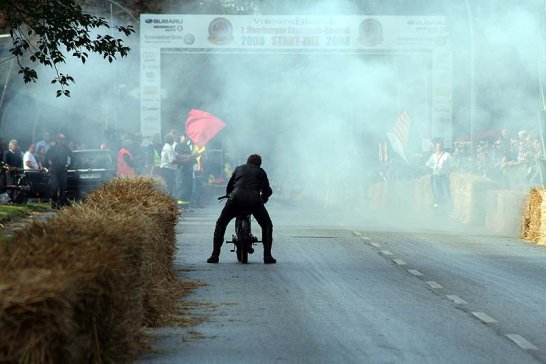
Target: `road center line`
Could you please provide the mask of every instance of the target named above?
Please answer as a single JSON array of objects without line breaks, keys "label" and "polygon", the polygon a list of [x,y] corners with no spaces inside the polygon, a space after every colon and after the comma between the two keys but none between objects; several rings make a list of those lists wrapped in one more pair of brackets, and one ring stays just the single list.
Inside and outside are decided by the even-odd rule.
[{"label": "road center line", "polygon": [[387,256],[390,256],[394,254],[388,250],[381,250],[381,253]]},{"label": "road center line", "polygon": [[369,244],[377,248],[381,248],[381,244],[373,242],[372,242]]},{"label": "road center line", "polygon": [[398,265],[406,265],[406,262],[404,260],[395,258],[395,259],[392,260]]},{"label": "road center line", "polygon": [[483,312],[472,312],[472,316],[473,315],[480,320],[485,323],[495,323],[498,321],[496,320],[487,314]]},{"label": "road center line", "polygon": [[434,289],[439,289],[444,287],[438,283],[434,281],[426,281],[426,282],[430,287]]},{"label": "road center line", "polygon": [[365,241],[369,241],[370,239],[370,238],[365,236],[361,236],[361,239]]},{"label": "road center line", "polygon": [[521,348],[525,350],[538,350],[538,348],[520,335],[516,334],[507,334],[506,337],[507,337]]},{"label": "road center line", "polygon": [[408,272],[415,276],[423,276],[423,275],[420,271],[413,269],[408,269]]},{"label": "road center line", "polygon": [[446,295],[447,298],[452,301],[456,304],[468,304],[466,303],[468,302],[461,298],[456,295]]}]

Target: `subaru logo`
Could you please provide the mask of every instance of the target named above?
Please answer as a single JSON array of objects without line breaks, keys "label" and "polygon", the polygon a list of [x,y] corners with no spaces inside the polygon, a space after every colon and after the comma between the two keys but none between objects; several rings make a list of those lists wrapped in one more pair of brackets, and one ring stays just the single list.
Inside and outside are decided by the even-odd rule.
[{"label": "subaru logo", "polygon": [[149,24],[153,22],[153,20],[149,18],[147,19],[145,19],[145,23]]}]

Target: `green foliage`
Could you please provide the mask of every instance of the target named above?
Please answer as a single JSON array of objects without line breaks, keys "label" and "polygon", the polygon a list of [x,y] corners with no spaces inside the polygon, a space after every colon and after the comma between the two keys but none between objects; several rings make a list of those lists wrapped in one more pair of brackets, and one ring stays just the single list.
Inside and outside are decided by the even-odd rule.
[{"label": "green foliage", "polygon": [[15,218],[19,217],[23,217],[35,212],[39,211],[43,211],[47,209],[47,204],[29,204],[27,205],[0,205],[0,223],[4,223]]},{"label": "green foliage", "polygon": [[86,12],[75,0],[0,0],[0,25],[9,30],[13,43],[10,53],[16,58],[19,66],[19,72],[22,76],[25,83],[34,82],[38,79],[38,74],[34,68],[36,63],[51,67],[55,70],[56,76],[51,82],[60,86],[56,96],[70,96],[70,91],[66,88],[75,81],[71,75],[60,73],[58,66],[66,62],[67,54],[77,58],[84,64],[90,53],[95,53],[100,55],[109,62],[113,62],[118,56],[125,57],[130,50],[121,39],[108,34],[92,36],[95,30],[105,30],[111,33],[115,32],[128,37],[134,30],[132,26],[119,26],[111,27],[105,19]]}]

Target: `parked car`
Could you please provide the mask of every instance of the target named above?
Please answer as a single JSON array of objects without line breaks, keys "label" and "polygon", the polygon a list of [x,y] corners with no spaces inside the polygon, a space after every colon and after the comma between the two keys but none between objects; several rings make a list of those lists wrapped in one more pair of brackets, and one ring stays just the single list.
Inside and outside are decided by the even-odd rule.
[{"label": "parked car", "polygon": [[71,163],[68,168],[67,195],[69,199],[81,200],[87,193],[95,189],[105,182],[111,180],[116,174],[116,170],[109,151],[103,150],[78,150],[73,152]]},{"label": "parked car", "polygon": [[[73,152],[71,161],[68,167],[67,180],[67,198],[74,200],[81,200],[89,192],[100,186],[101,184],[110,180],[116,175],[116,170],[109,152],[105,150],[78,150]],[[27,198],[50,198],[49,185],[49,173],[45,170],[32,170],[21,173],[16,186],[10,187],[17,190],[19,197],[17,202],[21,202]]]}]

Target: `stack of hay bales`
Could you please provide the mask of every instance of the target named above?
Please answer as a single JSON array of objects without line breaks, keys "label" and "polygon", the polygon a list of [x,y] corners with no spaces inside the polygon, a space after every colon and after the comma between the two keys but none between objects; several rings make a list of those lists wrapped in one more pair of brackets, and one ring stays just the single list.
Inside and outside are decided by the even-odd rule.
[{"label": "stack of hay bales", "polygon": [[522,221],[521,232],[521,237],[522,239],[542,245],[546,244],[546,217],[544,213],[546,210],[546,189],[533,188],[530,192],[528,199],[525,204],[521,220]]},{"label": "stack of hay bales", "polygon": [[415,187],[416,203],[415,207],[418,212],[428,212],[432,211],[433,201],[431,179],[431,175],[425,175],[417,179]]},{"label": "stack of hay bales", "polygon": [[[35,222],[27,229],[18,232],[10,242],[0,245],[0,362],[74,363],[79,362],[128,362],[135,358],[142,346],[144,325],[158,325],[175,308],[174,274],[172,262],[175,249],[174,240],[174,228],[178,215],[176,207],[171,199],[157,190],[152,179],[137,178],[115,179],[89,195],[89,202],[61,210],[56,217],[46,222]],[[161,296],[157,300],[152,295]]]},{"label": "stack of hay bales", "polygon": [[400,211],[412,210],[415,203],[415,182],[411,180],[402,180],[400,181],[387,181],[370,184],[368,188],[369,204],[371,208],[380,209],[384,209]]},{"label": "stack of hay bales", "polygon": [[152,180],[141,177],[133,177],[129,178],[118,178],[87,195],[85,205],[101,210],[108,215],[124,214],[130,209],[138,211],[141,216],[150,220],[148,231],[152,237],[145,242],[145,248],[151,256],[145,267],[145,274],[148,278],[145,299],[145,314],[146,324],[150,326],[159,326],[175,308],[176,302],[175,298],[177,291],[173,262],[175,250],[175,228],[178,218],[179,211],[170,197],[160,192]]},{"label": "stack of hay bales", "polygon": [[458,174],[454,173],[450,175],[450,179],[453,207],[452,216],[461,222],[473,224],[484,224],[486,211],[485,202],[485,195],[486,191],[498,187],[497,183],[486,178],[469,174]]},{"label": "stack of hay bales", "polygon": [[509,190],[488,190],[485,195],[485,227],[490,231],[498,235],[509,236],[517,236],[519,232],[520,226],[519,220],[525,203],[526,198],[525,194],[519,191]]}]

